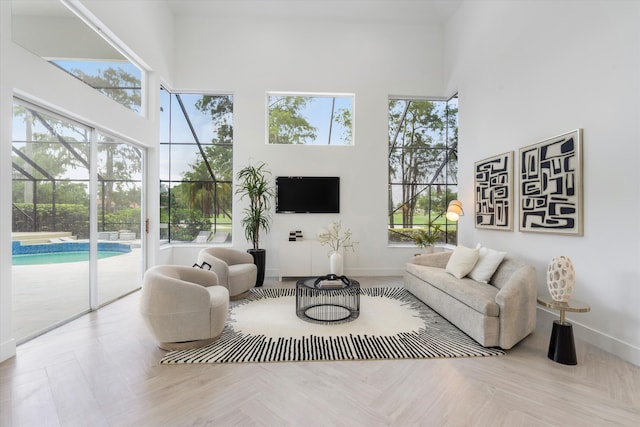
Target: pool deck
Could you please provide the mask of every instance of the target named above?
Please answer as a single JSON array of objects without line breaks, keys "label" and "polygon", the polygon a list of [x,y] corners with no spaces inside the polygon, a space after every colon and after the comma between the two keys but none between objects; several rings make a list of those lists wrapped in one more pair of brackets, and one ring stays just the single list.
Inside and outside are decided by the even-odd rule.
[{"label": "pool deck", "polygon": [[[89,309],[89,262],[79,262],[17,266],[12,266],[13,298],[13,320],[14,338],[19,342],[29,337],[39,334],[52,326]],[[98,260],[98,305],[106,303],[139,288],[142,282],[142,270],[141,249],[134,243],[131,252],[116,256]]]},{"label": "pool deck", "polygon": [[77,238],[70,232],[12,232],[12,241],[19,241],[23,245],[29,244],[48,243],[52,240],[57,239],[70,239],[74,240]]}]

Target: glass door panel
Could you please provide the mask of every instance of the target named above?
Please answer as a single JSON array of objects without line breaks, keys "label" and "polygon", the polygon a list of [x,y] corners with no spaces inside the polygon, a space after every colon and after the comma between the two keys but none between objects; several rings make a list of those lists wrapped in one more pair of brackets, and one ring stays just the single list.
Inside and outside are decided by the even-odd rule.
[{"label": "glass door panel", "polygon": [[104,134],[98,132],[97,181],[97,231],[98,235],[97,288],[97,302],[98,306],[109,302],[137,289],[141,286],[143,260],[141,243],[144,235],[142,208],[142,185],[143,151],[132,145]]},{"label": "glass door panel", "polygon": [[12,259],[14,323],[14,336],[17,342],[22,342],[89,310],[89,238],[90,210],[89,177],[91,129],[67,119],[43,111],[26,104],[15,102],[13,112],[12,171]]}]

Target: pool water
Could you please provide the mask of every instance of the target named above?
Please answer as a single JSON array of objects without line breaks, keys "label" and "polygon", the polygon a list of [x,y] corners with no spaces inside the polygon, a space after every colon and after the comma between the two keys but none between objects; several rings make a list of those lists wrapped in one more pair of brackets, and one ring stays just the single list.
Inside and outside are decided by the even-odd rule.
[{"label": "pool water", "polygon": [[[34,254],[16,255],[12,255],[12,265],[25,265],[52,264],[87,261],[89,260],[89,252],[85,251],[73,251],[71,252],[58,252]],[[115,251],[98,251],[98,259],[106,258],[123,254],[123,252]]]}]

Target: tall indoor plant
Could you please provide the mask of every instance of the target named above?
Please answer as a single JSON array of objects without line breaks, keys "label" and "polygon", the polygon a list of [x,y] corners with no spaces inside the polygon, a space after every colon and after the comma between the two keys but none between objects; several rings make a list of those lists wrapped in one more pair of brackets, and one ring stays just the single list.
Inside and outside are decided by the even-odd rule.
[{"label": "tall indoor plant", "polygon": [[259,248],[260,231],[268,232],[271,224],[271,202],[275,195],[273,186],[271,180],[271,173],[264,162],[260,162],[254,166],[250,164],[241,169],[237,174],[237,183],[236,194],[240,195],[241,200],[248,198],[249,204],[243,211],[243,217],[241,221],[245,231],[245,236],[248,241],[252,242],[252,248],[247,251],[253,256],[254,262],[258,268],[258,274],[256,286],[262,286],[264,281],[266,262],[266,250]]}]

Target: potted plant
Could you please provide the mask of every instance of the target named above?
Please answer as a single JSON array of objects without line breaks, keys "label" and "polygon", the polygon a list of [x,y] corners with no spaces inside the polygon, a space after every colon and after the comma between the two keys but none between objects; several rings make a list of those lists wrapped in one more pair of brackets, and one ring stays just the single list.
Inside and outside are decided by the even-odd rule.
[{"label": "potted plant", "polygon": [[328,229],[321,230],[318,234],[318,239],[321,244],[330,247],[331,251],[329,252],[330,262],[330,273],[340,276],[343,274],[343,265],[342,254],[340,253],[340,249],[348,249],[355,250],[355,244],[358,243],[351,240],[352,235],[351,230],[347,227],[343,232],[341,221],[334,221],[329,225]]},{"label": "potted plant", "polygon": [[441,225],[430,222],[425,228],[420,228],[415,230],[412,235],[412,238],[415,244],[421,248],[426,249],[425,253],[429,253],[433,252],[433,245],[442,239],[442,234]]},{"label": "potted plant", "polygon": [[236,194],[240,195],[240,200],[247,198],[250,204],[243,210],[244,215],[241,221],[245,231],[245,238],[252,243],[252,248],[246,251],[254,257],[254,262],[258,268],[258,273],[256,286],[261,286],[264,282],[266,259],[266,250],[259,248],[260,233],[269,231],[271,223],[271,202],[275,195],[273,186],[271,182],[271,173],[263,161],[255,165],[249,165],[241,169],[237,174],[237,183]]}]

